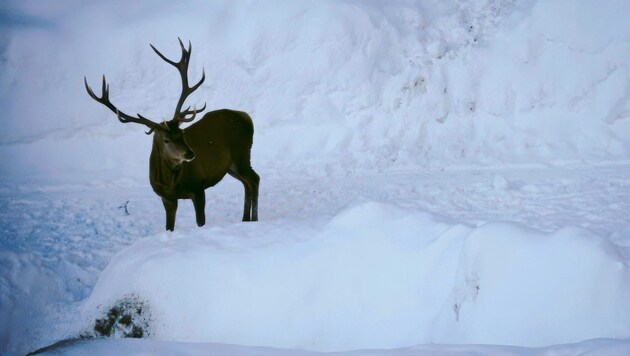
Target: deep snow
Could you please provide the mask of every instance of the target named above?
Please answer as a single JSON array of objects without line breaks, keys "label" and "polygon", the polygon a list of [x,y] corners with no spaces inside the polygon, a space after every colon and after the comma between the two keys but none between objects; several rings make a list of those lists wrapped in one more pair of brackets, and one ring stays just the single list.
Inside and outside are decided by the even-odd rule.
[{"label": "deep snow", "polygon": [[549,235],[507,223],[488,223],[475,227],[454,223],[434,215],[388,204],[366,202],[342,210],[331,219],[279,220],[254,224],[238,224],[171,234],[167,233],[140,240],[116,256],[102,273],[86,305],[87,310],[97,310],[98,305],[112,305],[127,295],[136,295],[147,301],[156,320],[152,333],[157,339],[196,342],[206,341],[325,351],[392,348],[429,343],[499,344],[537,346],[574,342],[600,336],[625,338],[630,320],[630,273],[614,245],[583,229],[567,227]]},{"label": "deep snow", "polygon": [[[624,353],[628,342],[607,339],[541,349],[494,346],[432,346],[404,349],[420,343],[492,343],[534,347],[578,342],[594,338],[629,338],[630,315],[628,269],[630,238],[630,110],[629,106],[630,3],[621,0],[551,1],[476,0],[472,1],[278,1],[273,4],[253,1],[152,1],[92,3],[73,0],[58,3],[11,1],[0,3],[0,180],[0,352],[20,354],[84,332],[97,314],[115,299],[133,292],[153,305],[153,339],[327,350],[394,348],[394,353],[438,352],[499,353],[587,352]],[[190,204],[181,204],[175,234],[164,234],[162,205],[148,187],[147,170],[150,141],[136,124],[124,125],[84,93],[83,74],[96,88],[102,72],[109,78],[113,101],[128,113],[139,112],[157,121],[171,112],[179,92],[178,75],[148,48],[151,42],[171,57],[178,57],[177,36],[194,43],[190,77],[196,78],[204,67],[208,79],[188,102],[214,109],[227,107],[250,112],[256,125],[252,165],[262,177],[260,223],[239,224],[242,186],[229,178],[208,192],[207,227],[196,229]],[[197,353],[207,348],[245,354],[261,350],[243,346],[103,342],[75,345],[75,353],[163,349]]]}]

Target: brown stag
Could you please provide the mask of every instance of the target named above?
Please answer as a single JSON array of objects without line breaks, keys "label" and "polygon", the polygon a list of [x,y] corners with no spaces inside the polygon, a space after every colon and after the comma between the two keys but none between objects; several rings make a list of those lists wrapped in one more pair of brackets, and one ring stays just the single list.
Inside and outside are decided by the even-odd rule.
[{"label": "brown stag", "polygon": [[192,46],[189,41],[188,50],[179,39],[182,54],[179,62],[170,61],[152,45],[150,45],[160,58],[178,69],[182,83],[182,91],[172,119],[158,124],[137,113],[136,117],[125,114],[112,104],[109,98],[109,88],[104,75],[102,81],[102,94],[99,98],[89,86],[84,76],[84,81],[87,92],[93,99],[104,105],[116,114],[120,122],[125,123],[133,122],[145,125],[149,128],[147,135],[153,133],[153,143],[150,159],[150,182],[155,193],[161,197],[166,213],[166,229],[173,231],[178,203],[178,199],[192,199],[198,226],[205,225],[205,189],[218,183],[227,173],[241,182],[245,190],[243,221],[257,221],[259,177],[250,165],[250,158],[254,129],[252,121],[248,113],[225,109],[206,113],[201,119],[184,129],[180,128],[182,122],[191,122],[199,112],[205,110],[205,103],[201,110],[189,107],[182,111],[183,105],[188,96],[198,88],[205,81],[205,72],[195,85],[189,86],[187,75]]}]

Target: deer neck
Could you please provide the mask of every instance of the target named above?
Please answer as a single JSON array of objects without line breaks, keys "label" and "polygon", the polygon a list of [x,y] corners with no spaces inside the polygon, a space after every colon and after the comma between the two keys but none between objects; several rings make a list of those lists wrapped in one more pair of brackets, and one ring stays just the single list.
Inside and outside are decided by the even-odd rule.
[{"label": "deer neck", "polygon": [[173,191],[178,180],[182,165],[168,158],[164,153],[160,145],[156,142],[158,138],[154,138],[154,142],[150,158],[150,180],[155,191],[159,190],[165,194]]}]

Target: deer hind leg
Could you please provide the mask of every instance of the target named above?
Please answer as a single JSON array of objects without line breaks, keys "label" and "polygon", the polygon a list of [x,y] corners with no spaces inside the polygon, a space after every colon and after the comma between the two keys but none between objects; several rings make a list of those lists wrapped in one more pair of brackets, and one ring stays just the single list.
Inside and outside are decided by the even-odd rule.
[{"label": "deer hind leg", "polygon": [[243,221],[258,221],[258,203],[259,177],[253,169],[247,165],[246,167],[239,167],[233,164],[228,172],[231,176],[238,180],[243,184],[245,192],[244,203]]},{"label": "deer hind leg", "polygon": [[260,177],[250,166],[249,171],[249,179],[251,183],[252,189],[251,199],[252,203],[251,214],[252,221],[258,221],[258,205],[259,187]]},{"label": "deer hind leg", "polygon": [[201,192],[197,192],[192,199],[195,211],[197,225],[200,227],[205,225],[205,205],[206,201],[205,196],[205,191],[201,189]]},{"label": "deer hind leg", "polygon": [[163,198],[162,197],[162,201],[165,209],[166,215],[166,230],[173,231],[174,231],[176,213],[178,205],[178,204],[177,200],[170,200]]},{"label": "deer hind leg", "polygon": [[244,184],[246,191],[246,196],[245,209],[249,214],[250,219],[245,221],[258,221],[258,204],[259,186],[260,178],[256,172],[249,166],[241,175],[243,179]]}]

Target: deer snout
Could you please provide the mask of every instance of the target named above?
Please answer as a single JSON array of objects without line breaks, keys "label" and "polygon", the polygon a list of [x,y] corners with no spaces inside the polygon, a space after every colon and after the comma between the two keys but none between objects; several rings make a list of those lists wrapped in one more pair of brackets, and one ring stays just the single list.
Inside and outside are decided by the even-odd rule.
[{"label": "deer snout", "polygon": [[188,161],[192,161],[195,157],[194,153],[190,150],[187,150],[187,151],[184,156],[185,160]]}]

